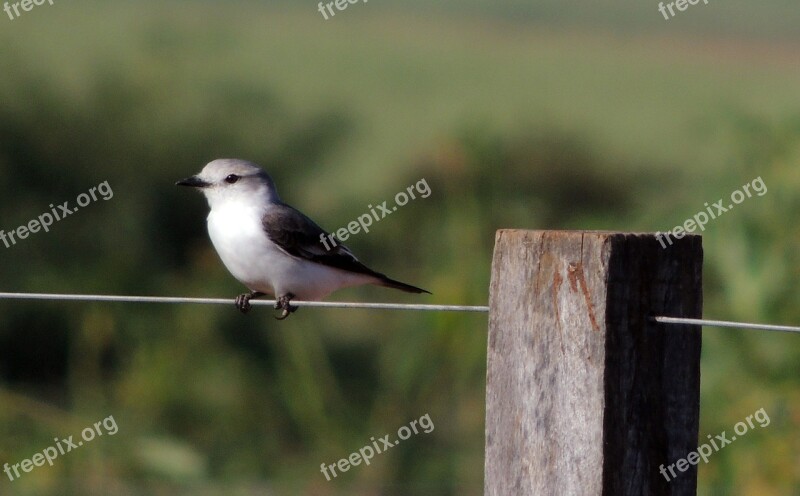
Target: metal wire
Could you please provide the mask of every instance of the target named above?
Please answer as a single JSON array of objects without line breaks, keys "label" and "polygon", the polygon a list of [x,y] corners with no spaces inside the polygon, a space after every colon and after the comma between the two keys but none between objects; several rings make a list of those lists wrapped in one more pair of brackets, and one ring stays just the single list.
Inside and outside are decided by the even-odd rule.
[{"label": "metal wire", "polygon": [[657,316],[652,319],[657,322],[668,324],[682,324],[697,325],[719,327],[724,327],[782,332],[800,333],[800,327],[779,325],[752,323],[743,323],[727,321],[671,317]]},{"label": "metal wire", "polygon": [[[157,297],[149,296],[96,295],[88,294],[66,294],[22,293],[0,292],[0,299],[56,300],[67,301],[90,301],[105,302],[195,304],[218,304],[233,305],[233,298],[224,299],[220,298]],[[335,302],[305,301],[298,301],[292,300],[291,304],[297,306],[334,308],[352,308],[398,310],[437,311],[488,312],[488,306],[468,306],[446,305],[412,304],[377,303]],[[275,300],[250,299],[251,305],[274,305]]]},{"label": "metal wire", "polygon": [[[26,293],[0,292],[0,299],[52,300],[139,303],[205,304],[216,304],[233,305],[233,299],[211,298],[167,297],[145,296],[75,294]],[[478,312],[485,313],[489,311],[489,306],[436,305],[422,304],[374,303],[340,302],[300,301],[293,301],[292,305],[309,307],[399,310],[467,312]],[[696,325],[782,332],[800,333],[800,327],[753,323],[744,323],[728,321],[687,318],[658,316],[650,318],[654,321],[665,324],[682,325]],[[274,305],[274,300],[252,299],[250,305]]]}]

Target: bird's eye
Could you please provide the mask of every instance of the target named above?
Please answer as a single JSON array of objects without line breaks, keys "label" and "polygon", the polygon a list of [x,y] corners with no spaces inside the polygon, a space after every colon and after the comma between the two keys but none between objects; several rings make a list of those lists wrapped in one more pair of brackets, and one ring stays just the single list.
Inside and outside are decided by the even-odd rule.
[{"label": "bird's eye", "polygon": [[240,177],[234,174],[229,174],[225,179],[226,182],[230,184],[232,184],[238,181]]}]

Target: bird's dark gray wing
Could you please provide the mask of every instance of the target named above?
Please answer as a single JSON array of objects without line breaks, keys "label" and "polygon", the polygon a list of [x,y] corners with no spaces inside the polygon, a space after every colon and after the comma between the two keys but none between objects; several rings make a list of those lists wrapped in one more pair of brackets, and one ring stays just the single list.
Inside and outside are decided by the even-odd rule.
[{"label": "bird's dark gray wing", "polygon": [[349,249],[337,241],[335,248],[328,239],[328,246],[330,250],[326,249],[321,240],[321,235],[327,236],[326,232],[309,218],[289,205],[283,204],[273,204],[262,218],[262,226],[269,239],[285,252],[290,255],[313,262],[342,270],[374,276],[384,280],[386,276],[370,269],[364,265],[351,253]]}]

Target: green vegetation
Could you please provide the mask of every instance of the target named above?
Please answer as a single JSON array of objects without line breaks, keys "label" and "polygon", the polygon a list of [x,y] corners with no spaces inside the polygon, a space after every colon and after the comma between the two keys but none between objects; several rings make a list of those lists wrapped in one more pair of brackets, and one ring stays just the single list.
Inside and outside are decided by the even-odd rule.
[{"label": "green vegetation", "polygon": [[[440,3],[437,7],[411,0],[394,7],[369,1],[325,22],[312,3],[110,2],[55,3],[0,26],[0,229],[10,230],[107,179],[115,194],[8,248],[0,245],[2,290],[19,291],[235,297],[243,289],[220,264],[205,232],[206,205],[200,196],[172,186],[213,158],[228,156],[252,159],[270,170],[284,199],[332,230],[424,176],[433,191],[347,243],[369,265],[434,292],[428,298],[368,287],[344,291],[333,297],[342,300],[485,304],[494,231],[503,227],[665,231],[760,175],[770,190],[709,224],[705,234],[705,312],[708,317],[793,324],[800,323],[798,240],[800,128],[797,10],[793,3],[731,1],[666,24],[652,5],[628,2],[602,8],[586,2],[525,1]],[[18,495],[80,494],[482,494],[486,316],[304,309],[281,324],[260,307],[245,317],[226,307],[10,302],[0,303],[0,463],[16,463],[112,414],[120,429],[14,481],[1,480],[0,493]],[[763,406],[772,422],[721,451],[700,468],[700,494],[789,494],[797,485],[800,354],[796,336],[716,329],[704,330],[701,437],[722,432]],[[318,469],[427,413],[435,424],[433,433],[412,438],[328,483]]]}]

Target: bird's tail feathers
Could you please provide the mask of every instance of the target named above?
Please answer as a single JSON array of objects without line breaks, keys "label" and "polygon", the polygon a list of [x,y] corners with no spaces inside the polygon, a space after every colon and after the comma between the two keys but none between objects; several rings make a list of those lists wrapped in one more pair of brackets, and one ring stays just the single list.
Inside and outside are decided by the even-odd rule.
[{"label": "bird's tail feathers", "polygon": [[385,276],[378,279],[377,284],[385,287],[392,288],[411,293],[415,293],[418,294],[423,293],[432,294],[432,293],[424,289],[419,288],[402,282],[391,279]]}]

